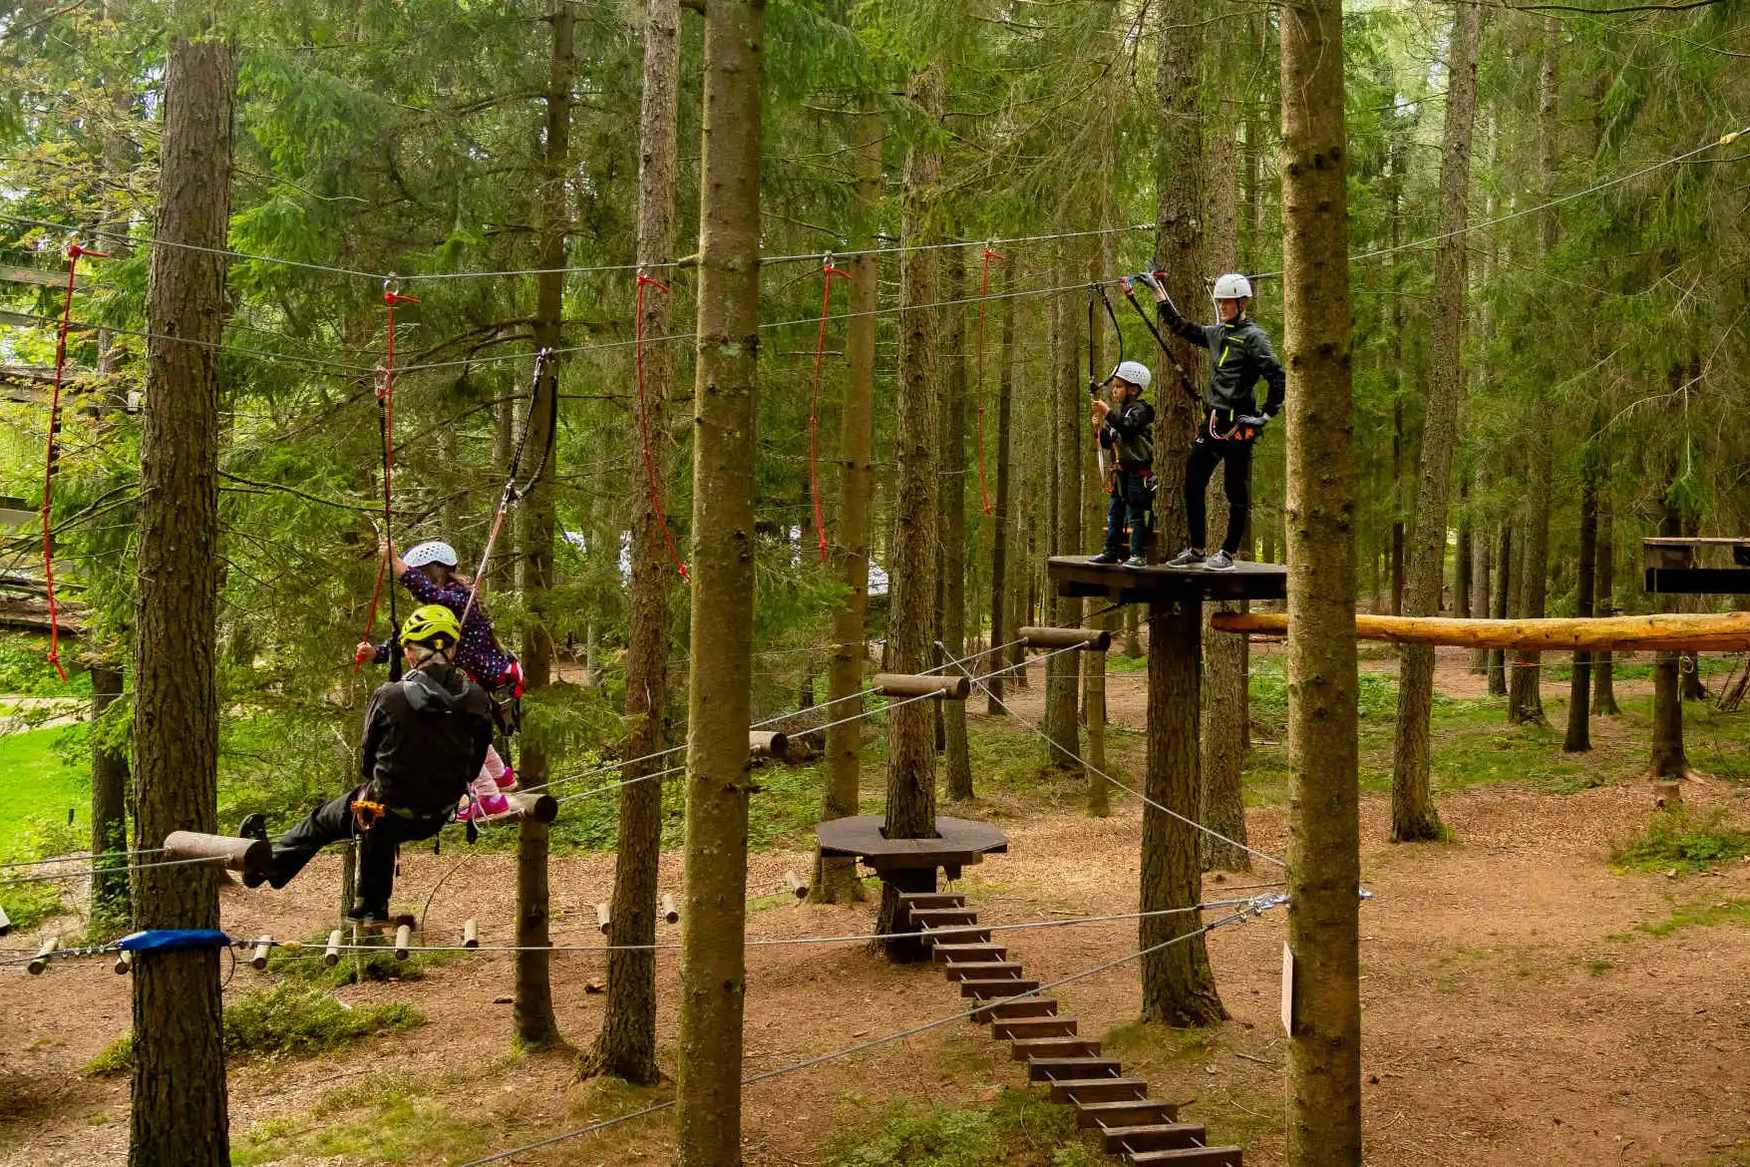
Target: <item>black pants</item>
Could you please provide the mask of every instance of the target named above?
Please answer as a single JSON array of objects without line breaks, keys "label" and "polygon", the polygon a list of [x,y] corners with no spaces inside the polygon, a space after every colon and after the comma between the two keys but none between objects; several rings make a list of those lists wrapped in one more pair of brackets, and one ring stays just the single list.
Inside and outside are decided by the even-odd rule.
[{"label": "black pants", "polygon": [[1104,553],[1112,558],[1124,558],[1127,554],[1146,557],[1151,543],[1153,495],[1151,477],[1139,469],[1114,471],[1108,514]]},{"label": "black pants", "polygon": [[[449,816],[412,819],[389,813],[361,837],[356,878],[356,897],[372,905],[387,905],[392,890],[396,852],[400,843],[430,838],[442,828]],[[363,794],[362,787],[323,804],[274,843],[269,882],[277,890],[291,881],[325,845],[350,840],[353,835],[352,802]]]},{"label": "black pants", "polygon": [[[1222,547],[1230,556],[1237,553],[1248,524],[1250,504],[1249,483],[1253,441],[1233,439],[1218,439],[1211,436],[1207,414],[1198,435],[1191,447],[1187,464],[1184,495],[1189,531],[1189,546],[1201,550],[1206,547],[1207,534],[1206,495],[1208,484],[1218,463],[1225,463],[1223,480],[1229,505],[1229,520]],[[1217,432],[1222,432],[1218,421]]]}]

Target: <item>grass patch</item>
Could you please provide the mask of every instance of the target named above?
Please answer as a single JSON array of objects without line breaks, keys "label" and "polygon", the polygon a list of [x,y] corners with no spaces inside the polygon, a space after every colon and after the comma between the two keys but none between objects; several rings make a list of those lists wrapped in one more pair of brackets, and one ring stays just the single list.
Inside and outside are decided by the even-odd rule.
[{"label": "grass patch", "polygon": [[923,1107],[907,1101],[887,1109],[868,1125],[836,1135],[825,1147],[825,1162],[831,1167],[1089,1167],[1109,1161],[1099,1154],[1091,1137],[1077,1132],[1073,1108],[1050,1103],[1044,1092],[1005,1088],[989,1107]]},{"label": "grass patch", "polygon": [[[404,1031],[423,1023],[423,1015],[410,1004],[396,1002],[383,1005],[349,1008],[325,992],[310,986],[287,982],[246,994],[231,1003],[223,1013],[224,1046],[230,1055],[266,1057],[306,1057],[324,1053],[373,1033]],[[98,1075],[123,1072],[132,1066],[133,1038],[131,1034],[112,1043],[88,1065],[85,1072]]]},{"label": "grass patch", "polygon": [[1662,938],[1689,927],[1704,927],[1727,924],[1750,927],[1750,900],[1731,900],[1706,904],[1690,904],[1675,908],[1670,916],[1663,920],[1635,925],[1635,931],[1651,936]]},{"label": "grass patch", "polygon": [[278,974],[289,981],[326,990],[364,982],[421,981],[428,971],[459,959],[462,954],[454,952],[412,952],[407,960],[396,960],[391,948],[368,953],[343,952],[341,960],[332,967],[313,955],[326,947],[327,933],[307,937],[301,950],[276,947],[270,954],[266,972]]},{"label": "grass patch", "polygon": [[82,726],[35,729],[0,735],[0,769],[9,779],[0,785],[0,856],[8,860],[35,859],[54,852],[44,846],[50,843],[62,853],[87,846],[86,832],[53,834],[54,828],[66,827],[68,811],[73,809],[76,820],[88,824],[90,801],[89,771],[82,760],[75,765],[70,753],[85,737]]},{"label": "grass patch", "polygon": [[368,1083],[332,1090],[319,1101],[310,1117],[280,1118],[257,1124],[233,1143],[231,1160],[236,1167],[251,1167],[293,1159],[397,1164],[432,1163],[434,1148],[442,1148],[446,1162],[475,1157],[489,1150],[490,1123],[483,1123],[474,1107],[456,1108],[420,1092],[411,1078],[372,1076]]},{"label": "grass patch", "polygon": [[1654,816],[1644,835],[1619,844],[1612,854],[1613,863],[1624,868],[1643,871],[1700,871],[1719,863],[1750,856],[1750,832],[1732,826],[1721,808],[1698,816],[1679,809],[1660,812]]}]

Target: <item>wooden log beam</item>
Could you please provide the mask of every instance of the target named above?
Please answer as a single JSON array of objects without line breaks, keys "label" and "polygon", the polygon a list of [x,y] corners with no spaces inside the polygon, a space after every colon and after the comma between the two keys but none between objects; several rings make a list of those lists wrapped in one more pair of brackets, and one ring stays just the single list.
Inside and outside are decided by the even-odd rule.
[{"label": "wooden log beam", "polygon": [[[1735,651],[1750,650],[1750,611],[1720,614],[1661,614],[1596,618],[1562,618],[1506,620],[1480,620],[1434,617],[1398,617],[1363,614],[1356,615],[1356,635],[1361,639],[1526,651]],[[1284,635],[1290,632],[1286,613],[1218,613],[1211,617],[1211,627],[1221,632]]]},{"label": "wooden log beam", "polygon": [[788,736],[782,732],[762,731],[749,731],[749,755],[756,758],[771,758],[779,760],[786,760],[788,748]]},{"label": "wooden log beam", "polygon": [[949,700],[964,700],[970,695],[970,679],[964,676],[943,676],[931,674],[897,674],[881,673],[872,679],[872,692],[885,697],[930,697]]},{"label": "wooden log beam", "polygon": [[484,817],[480,821],[486,823],[495,823],[515,821],[528,817],[544,823],[550,823],[556,820],[558,813],[558,803],[555,797],[547,793],[531,794],[508,792],[505,797],[509,805],[507,810],[499,814]]},{"label": "wooden log beam", "polygon": [[33,976],[41,975],[46,969],[49,961],[57,949],[59,942],[59,934],[51,934],[44,939],[33,957],[27,966],[28,973]]},{"label": "wooden log beam", "polygon": [[1111,634],[1109,630],[1090,628],[1036,627],[1030,626],[1019,629],[1019,635],[1025,642],[1026,648],[1055,649],[1079,648],[1085,651],[1105,652],[1110,648]]},{"label": "wooden log beam", "polygon": [[175,830],[165,837],[162,845],[167,858],[173,860],[191,860],[204,859],[221,861],[225,869],[266,878],[272,863],[272,846],[268,841]]}]

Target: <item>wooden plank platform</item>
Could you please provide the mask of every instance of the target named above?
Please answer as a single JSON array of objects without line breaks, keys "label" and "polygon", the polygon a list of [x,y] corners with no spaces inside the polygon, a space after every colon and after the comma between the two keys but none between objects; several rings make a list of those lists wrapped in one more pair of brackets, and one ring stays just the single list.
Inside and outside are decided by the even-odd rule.
[{"label": "wooden plank platform", "polygon": [[1103,598],[1115,602],[1134,603],[1286,599],[1288,570],[1282,565],[1237,561],[1232,571],[1214,572],[1202,569],[1177,569],[1159,565],[1141,568],[1094,564],[1085,556],[1058,556],[1048,559],[1048,575],[1060,596]]},{"label": "wooden plank platform", "polygon": [[816,829],[822,855],[857,858],[879,874],[890,870],[948,868],[957,876],[960,867],[979,863],[985,854],[1007,852],[1007,836],[988,824],[946,816],[937,816],[937,837],[932,839],[888,838],[883,832],[884,816],[867,815],[842,817],[821,822]]}]

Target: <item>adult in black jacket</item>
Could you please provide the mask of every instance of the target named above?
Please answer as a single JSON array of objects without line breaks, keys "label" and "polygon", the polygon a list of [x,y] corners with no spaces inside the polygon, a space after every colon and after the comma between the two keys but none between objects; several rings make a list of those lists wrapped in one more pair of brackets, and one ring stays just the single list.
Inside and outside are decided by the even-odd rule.
[{"label": "adult in black jacket", "polygon": [[1104,549],[1090,561],[1103,564],[1126,562],[1130,566],[1145,566],[1151,538],[1154,482],[1152,469],[1154,410],[1142,397],[1152,379],[1149,369],[1137,361],[1120,362],[1109,379],[1112,402],[1093,401],[1091,422],[1100,446],[1112,463],[1108,485],[1111,498]]},{"label": "adult in black jacket", "polygon": [[[1189,528],[1189,545],[1169,562],[1168,566],[1230,570],[1249,521],[1250,500],[1249,481],[1253,443],[1284,405],[1285,375],[1267,334],[1247,314],[1252,289],[1246,277],[1231,272],[1218,278],[1213,291],[1221,322],[1203,325],[1185,319],[1157,279],[1141,277],[1153,290],[1162,321],[1182,339],[1210,350],[1211,370],[1204,392],[1204,413],[1187,462],[1184,496]],[[1227,531],[1220,547],[1206,557],[1206,490],[1216,464],[1224,464],[1224,484],[1230,508]],[[1253,390],[1260,379],[1268,388],[1262,414],[1257,411]]]},{"label": "adult in black jacket", "polygon": [[[275,842],[267,881],[277,890],[293,879],[323,846],[359,835],[356,901],[348,915],[366,924],[387,920],[397,846],[432,836],[452,817],[457,802],[481,767],[492,738],[493,723],[490,697],[450,660],[461,637],[456,614],[441,605],[425,605],[410,615],[400,634],[408,670],[402,679],[377,687],[366,711],[361,753],[363,785],[324,804]],[[238,834],[265,839],[265,817],[257,813],[245,820]]]}]

